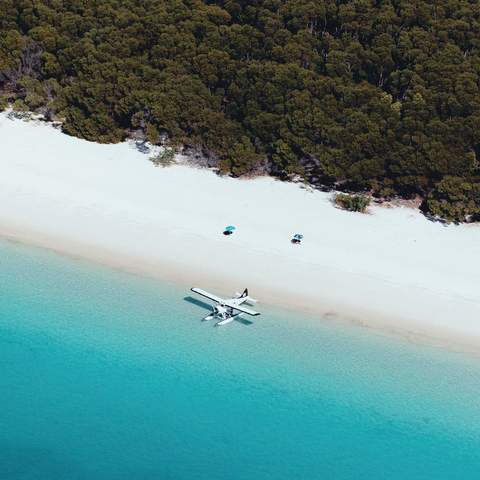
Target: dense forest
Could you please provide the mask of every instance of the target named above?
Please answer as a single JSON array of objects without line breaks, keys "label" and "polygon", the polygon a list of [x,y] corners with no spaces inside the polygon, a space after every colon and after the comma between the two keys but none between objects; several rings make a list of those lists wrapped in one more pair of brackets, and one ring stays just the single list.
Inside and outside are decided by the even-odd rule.
[{"label": "dense forest", "polygon": [[287,179],[298,175],[317,187],[370,193],[380,199],[421,197],[423,210],[431,216],[456,221],[480,221],[480,2],[476,0],[0,0],[0,108],[13,104],[15,109],[37,111],[52,119],[60,119],[66,133],[98,142],[116,142],[133,135],[155,143],[166,142],[198,153],[223,172],[236,176],[266,173]]}]

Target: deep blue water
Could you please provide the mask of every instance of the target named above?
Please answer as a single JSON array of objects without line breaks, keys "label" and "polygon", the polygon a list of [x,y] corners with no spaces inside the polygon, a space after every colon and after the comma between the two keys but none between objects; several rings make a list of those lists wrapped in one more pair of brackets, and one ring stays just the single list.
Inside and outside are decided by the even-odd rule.
[{"label": "deep blue water", "polygon": [[184,300],[188,290],[58,256],[53,253],[0,242],[0,480],[63,480],[170,479],[175,480],[262,479],[478,479],[480,475],[480,360],[461,354],[412,344],[355,327],[313,318],[302,318],[259,306],[263,314],[251,325],[234,323],[219,329],[199,320],[206,313],[201,306]]}]

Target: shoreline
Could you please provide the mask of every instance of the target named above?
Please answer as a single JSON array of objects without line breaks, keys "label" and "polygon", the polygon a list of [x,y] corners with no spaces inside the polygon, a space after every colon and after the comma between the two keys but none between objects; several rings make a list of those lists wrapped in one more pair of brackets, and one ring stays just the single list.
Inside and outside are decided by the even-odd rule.
[{"label": "shoreline", "polygon": [[[370,215],[355,214],[333,208],[329,194],[305,189],[269,178],[246,180],[219,177],[210,171],[179,165],[158,169],[129,144],[100,145],[69,137],[48,125],[7,119],[5,114],[0,114],[0,139],[3,145],[0,160],[0,233],[2,237],[182,285],[199,286],[225,296],[247,286],[260,302],[291,311],[296,310],[338,321],[345,321],[418,340],[424,338],[437,342],[480,351],[480,273],[474,261],[480,256],[480,229],[477,225],[445,226],[430,222],[419,213],[403,207],[392,208],[372,207]],[[306,236],[301,246],[290,245],[291,234],[302,232]],[[229,238],[220,233],[226,224],[235,224],[238,230]]]},{"label": "shoreline", "polygon": [[[298,312],[306,315],[314,322],[314,317],[340,324],[344,326],[352,326],[370,330],[373,334],[399,338],[414,344],[448,349],[450,351],[480,356],[480,341],[471,338],[469,334],[455,333],[447,328],[443,329],[434,325],[434,332],[428,330],[429,325],[415,320],[410,323],[402,315],[384,314],[374,312],[364,307],[354,311],[354,305],[349,305],[338,308],[329,302],[307,305],[293,295],[282,300],[279,292],[260,289],[267,300],[259,302],[259,311],[263,304],[292,314]],[[96,248],[92,250],[84,245],[63,242],[59,239],[49,238],[39,233],[29,232],[16,228],[6,229],[0,226],[0,238],[6,241],[49,251],[56,255],[84,262],[91,263],[122,272],[157,281],[166,282],[184,290],[185,296],[191,296],[190,287],[194,286],[187,282],[186,277],[196,276],[193,271],[181,276],[177,267],[169,267],[168,274],[160,272],[160,268],[167,266],[158,264],[147,266],[144,259],[140,263],[138,258],[124,258],[121,262],[119,256]],[[216,293],[225,289],[224,278],[215,279],[209,277],[204,280],[217,288]],[[233,291],[233,287],[223,293]]]}]

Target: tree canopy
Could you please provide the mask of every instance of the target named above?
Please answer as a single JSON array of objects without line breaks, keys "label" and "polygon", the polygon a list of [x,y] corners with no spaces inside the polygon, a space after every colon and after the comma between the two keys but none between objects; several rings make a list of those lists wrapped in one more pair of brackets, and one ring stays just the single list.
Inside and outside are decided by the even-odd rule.
[{"label": "tree canopy", "polygon": [[476,0],[0,0],[0,107],[9,103],[61,119],[65,133],[100,142],[116,142],[135,132],[156,143],[167,137],[172,145],[182,145],[202,151],[222,172],[238,175],[268,173],[285,179],[297,174],[315,186],[370,192],[379,198],[422,196],[425,210],[434,216],[457,221],[479,220],[480,205],[480,3]]}]

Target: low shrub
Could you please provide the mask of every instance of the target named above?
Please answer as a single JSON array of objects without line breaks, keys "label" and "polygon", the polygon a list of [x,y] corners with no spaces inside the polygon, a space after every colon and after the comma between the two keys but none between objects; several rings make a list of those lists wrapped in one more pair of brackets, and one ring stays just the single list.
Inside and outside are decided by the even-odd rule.
[{"label": "low shrub", "polygon": [[335,197],[334,201],[336,205],[343,209],[348,211],[365,213],[367,208],[370,203],[370,198],[366,196],[362,195],[353,195],[338,193]]},{"label": "low shrub", "polygon": [[165,148],[149,159],[156,166],[166,167],[170,166],[175,163],[175,153],[174,149],[170,148]]}]

